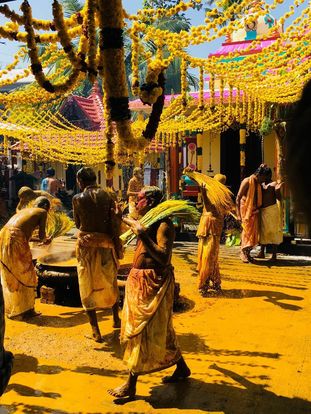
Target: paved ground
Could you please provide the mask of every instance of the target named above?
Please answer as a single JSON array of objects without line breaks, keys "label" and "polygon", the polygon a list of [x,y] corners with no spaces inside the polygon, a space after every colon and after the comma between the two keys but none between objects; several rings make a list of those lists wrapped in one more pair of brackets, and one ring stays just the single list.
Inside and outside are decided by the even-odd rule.
[{"label": "paved ground", "polygon": [[[117,386],[124,380],[126,373],[122,360],[122,351],[118,342],[118,331],[111,328],[111,317],[109,312],[101,312],[100,325],[106,340],[104,344],[96,344],[84,338],[84,333],[89,332],[85,314],[78,308],[68,308],[37,303],[37,308],[43,314],[29,323],[7,321],[6,347],[15,353],[15,369],[8,389],[1,400],[0,413],[124,413],[172,413],[176,412],[226,414],[294,414],[311,413],[311,336],[310,332],[311,306],[311,258],[281,257],[277,266],[269,267],[267,262],[261,262],[255,265],[239,263],[237,249],[222,247],[221,252],[221,269],[224,293],[222,297],[202,298],[197,294],[195,269],[196,259],[196,244],[179,242],[175,246],[174,261],[177,281],[181,283],[181,293],[185,298],[186,308],[183,312],[175,314],[174,321],[179,341],[185,357],[192,371],[192,378],[178,385],[161,385],[162,372],[139,378],[137,400],[121,406],[114,403],[113,398],[106,393],[107,388]],[[128,251],[126,262],[131,260],[132,251]]]}]

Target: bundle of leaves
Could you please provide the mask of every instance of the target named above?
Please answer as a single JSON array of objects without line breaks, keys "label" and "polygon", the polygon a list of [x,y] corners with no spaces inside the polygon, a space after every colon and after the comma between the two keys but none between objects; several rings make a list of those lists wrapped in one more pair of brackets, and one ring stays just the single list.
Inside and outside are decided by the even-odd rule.
[{"label": "bundle of leaves", "polygon": [[224,214],[229,213],[232,209],[233,205],[232,200],[232,194],[230,190],[225,185],[214,179],[204,174],[194,171],[184,173],[190,178],[197,182],[200,186],[205,185],[207,196],[210,202],[214,205],[216,209]]},{"label": "bundle of leaves", "polygon": [[[155,223],[166,218],[171,217],[181,216],[191,222],[199,222],[200,215],[196,208],[187,201],[183,200],[168,200],[161,203],[147,212],[140,220],[140,222],[144,227],[148,228]],[[131,229],[121,235],[120,238],[126,245],[130,243],[136,236]]]},{"label": "bundle of leaves", "polygon": [[59,212],[55,211],[51,208],[48,214],[46,226],[46,233],[48,237],[55,238],[64,235],[74,227],[74,222],[63,212]]}]

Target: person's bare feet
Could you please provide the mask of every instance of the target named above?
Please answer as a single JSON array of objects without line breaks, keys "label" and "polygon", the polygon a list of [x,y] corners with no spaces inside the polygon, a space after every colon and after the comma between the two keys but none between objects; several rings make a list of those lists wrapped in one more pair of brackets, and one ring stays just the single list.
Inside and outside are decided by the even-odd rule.
[{"label": "person's bare feet", "polygon": [[103,341],[103,339],[100,333],[94,333],[90,334],[85,334],[85,337],[88,339],[90,339],[98,343],[102,343]]},{"label": "person's bare feet", "polygon": [[163,383],[175,383],[184,380],[190,376],[191,374],[191,373],[190,369],[186,366],[182,368],[177,367],[174,372],[171,376],[165,376],[162,380]]},{"label": "person's bare feet", "polygon": [[240,253],[240,258],[243,263],[249,263],[249,259],[247,255],[243,252]]},{"label": "person's bare feet", "polygon": [[124,398],[128,397],[130,399],[134,399],[134,398],[136,394],[136,386],[131,385],[128,381],[126,382],[120,386],[113,389],[108,389],[108,393],[113,396],[119,398]]},{"label": "person's bare feet", "polygon": [[113,328],[117,329],[121,327],[121,319],[119,318],[120,319],[115,319],[113,322]]}]

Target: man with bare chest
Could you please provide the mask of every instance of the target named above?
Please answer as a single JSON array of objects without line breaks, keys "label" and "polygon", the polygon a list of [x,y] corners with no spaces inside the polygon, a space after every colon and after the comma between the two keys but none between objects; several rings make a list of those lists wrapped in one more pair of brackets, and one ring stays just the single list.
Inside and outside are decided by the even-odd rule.
[{"label": "man with bare chest", "polygon": [[283,240],[282,226],[281,219],[281,214],[278,202],[276,201],[281,201],[281,188],[283,184],[272,180],[272,172],[270,168],[268,168],[266,174],[265,182],[262,185],[262,206],[260,210],[259,240],[261,248],[258,258],[265,258],[265,248],[267,244],[272,244],[272,255],[271,260],[275,261],[277,258],[277,247]]},{"label": "man with bare chest", "polygon": [[92,338],[97,342],[102,342],[102,340],[96,314],[96,309],[112,308],[114,322],[113,327],[120,327],[120,321],[118,313],[118,300],[119,294],[117,284],[117,276],[118,260],[122,254],[119,239],[119,229],[120,223],[115,214],[115,204],[109,193],[97,186],[95,173],[91,168],[83,167],[77,172],[77,180],[82,192],[73,198],[73,210],[75,223],[79,231],[76,250],[78,263],[78,275],[81,300],[90,322],[92,329]]},{"label": "man with bare chest", "polygon": [[44,242],[50,242],[46,237],[45,229],[47,217],[47,213],[50,207],[50,203],[48,199],[44,197],[37,197],[34,208],[27,208],[14,215],[3,228],[0,233],[0,268],[3,291],[5,302],[5,310],[8,317],[13,318],[23,319],[37,315],[34,310],[35,298],[35,291],[37,284],[37,279],[35,270],[32,261],[32,257],[29,245],[29,241],[32,236],[34,230],[39,226],[39,239]]}]

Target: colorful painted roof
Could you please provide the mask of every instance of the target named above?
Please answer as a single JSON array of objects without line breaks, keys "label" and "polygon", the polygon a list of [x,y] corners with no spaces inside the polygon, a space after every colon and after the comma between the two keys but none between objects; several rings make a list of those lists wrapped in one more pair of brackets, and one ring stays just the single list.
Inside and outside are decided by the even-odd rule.
[{"label": "colorful painted roof", "polygon": [[[222,56],[226,56],[233,52],[240,51],[244,52],[242,51],[249,47],[251,41],[247,41],[227,42],[222,44],[222,46],[215,52],[210,54],[209,56],[214,56],[218,57]],[[275,42],[277,38],[278,37],[276,37],[269,39],[260,41],[260,45],[255,45],[251,50],[247,50],[244,54],[245,55],[251,54],[255,54],[260,52],[265,48],[269,46]],[[243,58],[243,56],[240,57]]]},{"label": "colorful painted roof", "polygon": [[95,124],[96,130],[100,130],[104,129],[103,107],[102,100],[102,95],[98,84],[96,82],[92,89],[91,93],[88,97],[84,97],[76,95],[72,95],[65,101],[60,110],[61,114],[66,106],[75,103],[82,111],[87,119],[88,119]]}]

